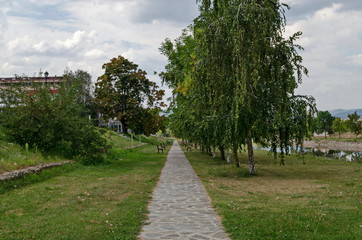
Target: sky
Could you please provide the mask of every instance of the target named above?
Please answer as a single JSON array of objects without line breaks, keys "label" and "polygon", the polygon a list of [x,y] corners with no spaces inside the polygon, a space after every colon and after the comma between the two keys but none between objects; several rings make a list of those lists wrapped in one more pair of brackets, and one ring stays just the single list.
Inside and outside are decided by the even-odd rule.
[{"label": "sky", "polygon": [[[63,74],[66,68],[73,70],[81,69],[90,73],[94,81],[103,74],[102,65],[114,57],[121,55],[139,65],[139,69],[147,70],[149,79],[158,83],[165,91],[168,98],[172,91],[161,85],[160,78],[152,73],[162,71],[168,60],[160,54],[159,47],[166,38],[174,39],[181,35],[182,29],[187,27],[198,14],[196,0],[0,0],[0,77],[10,77],[16,74],[32,76],[37,75],[40,70],[49,72],[51,76]],[[303,82],[296,91],[297,94],[311,95],[315,97],[318,109],[322,110],[362,108],[362,0],[284,0],[291,8],[286,14],[287,19],[286,36],[301,30],[303,34],[298,43],[306,49],[300,53],[304,60],[303,64],[309,69],[309,76],[304,78]]]}]

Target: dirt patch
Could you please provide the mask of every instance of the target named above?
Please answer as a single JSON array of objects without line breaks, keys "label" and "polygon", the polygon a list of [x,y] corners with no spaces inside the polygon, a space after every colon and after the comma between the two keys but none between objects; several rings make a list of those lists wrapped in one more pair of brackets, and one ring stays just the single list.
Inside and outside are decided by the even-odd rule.
[{"label": "dirt patch", "polygon": [[320,140],[318,141],[305,141],[304,143],[304,147],[314,148],[323,149],[337,150],[352,151],[361,151],[362,153],[362,142],[341,142],[325,140]]}]

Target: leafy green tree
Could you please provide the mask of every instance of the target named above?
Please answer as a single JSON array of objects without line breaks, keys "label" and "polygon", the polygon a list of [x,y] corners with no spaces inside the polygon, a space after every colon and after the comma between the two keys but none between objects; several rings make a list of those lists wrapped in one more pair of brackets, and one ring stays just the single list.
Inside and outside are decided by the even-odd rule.
[{"label": "leafy green tree", "polygon": [[340,118],[338,118],[338,117],[334,119],[332,127],[334,132],[338,132],[339,134],[339,139],[341,136],[341,132],[345,132],[347,131],[347,127],[345,121]]},{"label": "leafy green tree", "polygon": [[[86,110],[85,114],[89,116],[96,121],[98,118],[98,110],[95,100],[94,102],[93,89],[92,78],[90,74],[83,70],[79,70],[73,71],[66,69],[63,76],[64,84],[71,86],[76,87],[77,96],[77,100],[79,104],[83,105]],[[98,126],[97,122],[94,123]]]},{"label": "leafy green tree", "polygon": [[34,91],[31,93],[20,85],[5,89],[1,93],[1,98],[4,105],[0,114],[0,123],[4,128],[11,141],[13,141],[21,145],[27,144],[34,149],[38,149],[44,153],[57,154],[67,157],[80,159],[83,163],[96,163],[103,160],[103,153],[108,147],[106,142],[99,130],[94,127],[85,115],[86,110],[78,101],[78,86],[65,83],[61,85],[57,94],[53,94],[48,87],[38,84],[33,83]]},{"label": "leafy green tree", "polygon": [[235,1],[217,0],[200,0],[200,15],[189,28],[173,43],[167,38],[160,50],[169,60],[165,73],[161,73],[165,82],[174,89],[175,94],[170,121],[172,128],[178,134],[183,137],[209,147],[219,147],[222,151],[227,148],[231,148],[233,153],[236,167],[240,166],[238,152],[243,145],[248,149],[249,169],[250,174],[255,174],[253,147],[253,142],[271,146],[272,151],[277,155],[277,149],[281,149],[281,163],[283,163],[283,157],[294,143],[301,145],[305,137],[310,133],[311,121],[315,107],[313,97],[295,95],[294,90],[301,82],[303,74],[307,74],[307,70],[301,65],[302,60],[297,51],[303,49],[294,43],[302,33],[298,32],[286,40],[283,36],[283,30],[285,26],[284,7],[278,1],[242,0]]},{"label": "leafy green tree", "polygon": [[351,131],[353,133],[357,136],[356,137],[357,139],[358,135],[362,133],[362,121],[360,120],[360,116],[358,115],[356,111],[352,114],[348,114],[348,124]]},{"label": "leafy green tree", "polygon": [[134,132],[143,128],[136,125],[136,123],[140,123],[140,120],[146,113],[143,106],[146,102],[150,109],[159,109],[164,106],[163,102],[161,101],[164,94],[164,90],[158,90],[158,86],[153,82],[147,79],[145,71],[139,69],[137,65],[121,56],[116,57],[118,58],[114,58],[102,66],[105,71],[103,75],[98,78],[95,90],[95,99],[106,121],[110,118],[119,120],[122,124],[125,134],[130,127]]},{"label": "leafy green tree", "polygon": [[333,123],[335,118],[327,111],[319,111],[315,120],[315,129],[317,133],[325,133],[325,138],[327,138],[327,133],[330,134],[334,133],[333,132]]}]

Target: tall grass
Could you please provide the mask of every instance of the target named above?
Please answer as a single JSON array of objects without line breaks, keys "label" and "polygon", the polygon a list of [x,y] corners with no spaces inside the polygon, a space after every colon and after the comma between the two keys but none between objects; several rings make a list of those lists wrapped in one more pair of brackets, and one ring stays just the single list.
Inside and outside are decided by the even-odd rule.
[{"label": "tall grass", "polygon": [[26,146],[22,147],[16,144],[7,142],[3,140],[0,140],[0,173],[20,169],[25,167],[32,166],[44,163],[61,161],[65,159],[57,157],[44,156],[40,153],[25,149]]}]

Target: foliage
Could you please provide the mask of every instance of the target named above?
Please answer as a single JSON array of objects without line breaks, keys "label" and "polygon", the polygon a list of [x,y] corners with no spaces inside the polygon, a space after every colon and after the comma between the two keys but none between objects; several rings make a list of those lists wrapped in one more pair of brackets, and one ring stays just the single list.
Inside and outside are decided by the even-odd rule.
[{"label": "foliage", "polygon": [[348,129],[346,125],[346,121],[342,120],[342,119],[337,117],[337,118],[334,119],[332,126],[333,132],[337,132],[339,133],[339,137],[340,139],[341,132],[345,132],[349,130]]},{"label": "foliage", "polygon": [[333,123],[335,119],[328,111],[319,111],[315,120],[316,121],[315,126],[315,131],[318,133],[323,133],[324,131],[326,138],[326,133],[331,134],[333,133]]},{"label": "foliage", "polygon": [[303,48],[295,43],[302,33],[298,32],[285,40],[283,34],[285,26],[284,6],[275,0],[269,1],[244,0],[232,1],[200,1],[200,15],[188,29],[173,43],[168,39],[161,45],[161,51],[168,59],[168,63],[165,68],[165,72],[160,75],[169,86],[174,88],[174,101],[171,105],[170,125],[176,135],[205,146],[207,148],[232,149],[236,167],[241,166],[238,157],[238,151],[244,146],[248,149],[249,169],[251,174],[255,174],[253,151],[253,142],[265,145],[271,145],[272,152],[277,156],[277,150],[280,150],[281,163],[283,163],[284,154],[289,152],[290,147],[295,143],[301,145],[305,137],[310,135],[312,124],[311,120],[315,110],[314,97],[295,95],[294,91],[301,82],[303,74],[308,74],[307,69],[302,66],[302,58],[297,52]]},{"label": "foliage", "polygon": [[362,121],[360,120],[360,116],[358,115],[356,111],[352,114],[348,114],[348,124],[351,131],[352,132],[356,135],[356,139],[358,135],[362,133]]},{"label": "foliage", "polygon": [[0,122],[10,141],[17,143],[24,147],[26,143],[33,149],[52,154],[61,155],[68,158],[76,158],[88,164],[92,164],[103,160],[102,155],[107,148],[106,142],[101,135],[100,130],[93,127],[91,123],[85,115],[85,111],[78,101],[78,85],[70,85],[65,82],[59,89],[58,94],[53,94],[47,87],[40,84],[33,83],[33,93],[31,93],[20,85],[15,85],[2,91],[0,97],[3,101],[4,106],[1,113]]},{"label": "foliage", "polygon": [[77,70],[74,72],[70,70],[66,69],[63,76],[64,83],[67,87],[71,87],[75,88],[76,93],[77,97],[77,102],[84,107],[85,111],[86,110],[84,114],[86,114],[90,116],[94,119],[98,119],[97,112],[98,114],[97,109],[96,103],[92,94],[93,93],[92,80],[91,76],[88,72],[81,70]]},{"label": "foliage", "polygon": [[[159,129],[159,115],[161,111],[161,107],[165,106],[162,100],[164,94],[164,90],[158,90],[158,86],[153,82],[147,79],[145,71],[139,69],[137,65],[121,56],[119,56],[102,65],[106,72],[98,78],[95,90],[96,101],[105,120],[112,119],[118,119],[122,124],[125,134],[129,128],[135,132],[148,134],[157,132]],[[149,124],[149,126],[145,126],[144,123],[155,116]],[[146,101],[149,108],[144,108],[143,105]],[[151,122],[154,125],[150,126]]]}]

